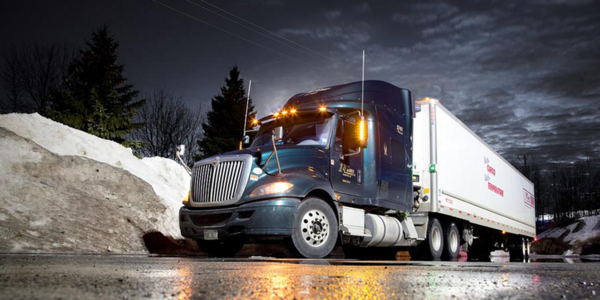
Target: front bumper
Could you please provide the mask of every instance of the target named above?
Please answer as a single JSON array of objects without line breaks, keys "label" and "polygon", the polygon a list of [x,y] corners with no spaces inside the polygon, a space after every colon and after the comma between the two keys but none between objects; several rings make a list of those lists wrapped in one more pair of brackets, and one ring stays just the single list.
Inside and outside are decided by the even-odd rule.
[{"label": "front bumper", "polygon": [[267,200],[249,203],[235,207],[225,208],[195,209],[184,207],[180,208],[179,219],[181,232],[184,237],[195,239],[204,239],[204,230],[218,230],[218,239],[224,239],[245,237],[252,238],[282,238],[291,235],[298,206],[301,200],[292,198],[281,198],[274,200]]}]

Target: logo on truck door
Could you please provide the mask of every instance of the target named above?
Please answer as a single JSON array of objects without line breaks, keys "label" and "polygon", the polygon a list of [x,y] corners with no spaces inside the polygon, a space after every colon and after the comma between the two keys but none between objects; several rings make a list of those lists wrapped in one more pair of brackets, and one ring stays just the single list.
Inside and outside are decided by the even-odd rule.
[{"label": "logo on truck door", "polygon": [[397,128],[397,132],[401,135],[405,134],[403,132],[403,127],[399,125],[397,125],[396,130]]}]

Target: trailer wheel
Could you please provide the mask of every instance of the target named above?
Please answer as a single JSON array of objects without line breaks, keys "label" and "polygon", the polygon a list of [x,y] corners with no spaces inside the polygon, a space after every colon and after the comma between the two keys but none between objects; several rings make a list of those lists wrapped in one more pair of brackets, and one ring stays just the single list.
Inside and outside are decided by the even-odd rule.
[{"label": "trailer wheel", "polygon": [[215,240],[217,241],[196,240],[197,243],[201,250],[206,253],[211,257],[232,257],[242,249],[244,243],[240,241],[223,241]]},{"label": "trailer wheel", "polygon": [[445,227],[444,238],[445,242],[444,253],[448,259],[452,260],[457,258],[460,251],[460,237],[458,229],[454,222],[449,222]]},{"label": "trailer wheel", "polygon": [[431,258],[435,260],[439,260],[443,253],[444,243],[444,236],[442,227],[440,223],[437,218],[431,218],[428,223],[427,236],[426,240],[422,243],[423,247],[423,251]]},{"label": "trailer wheel", "polygon": [[321,258],[329,255],[335,245],[338,235],[338,224],[336,216],[330,206],[325,202],[318,198],[308,198],[301,203],[298,209],[291,238],[293,247],[296,252],[302,256],[308,258]]}]

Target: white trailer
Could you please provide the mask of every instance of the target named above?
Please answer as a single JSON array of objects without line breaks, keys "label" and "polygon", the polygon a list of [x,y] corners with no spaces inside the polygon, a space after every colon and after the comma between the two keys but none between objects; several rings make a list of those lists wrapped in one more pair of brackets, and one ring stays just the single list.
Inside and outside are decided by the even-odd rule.
[{"label": "white trailer", "polygon": [[[447,247],[452,247],[453,238],[446,234],[452,222],[457,229],[461,229],[463,250],[473,246],[473,237],[478,251],[483,253],[494,248],[508,249],[515,253],[522,252],[527,256],[530,239],[535,237],[535,209],[534,184],[523,175],[435,99],[425,99],[416,103],[420,110],[416,115],[414,126],[413,175],[414,189],[419,193],[417,213],[426,213],[429,217],[429,226],[423,226],[419,235],[428,237],[430,247],[443,244]],[[440,219],[439,233],[431,232],[432,219]],[[435,234],[443,234],[436,242]]]}]

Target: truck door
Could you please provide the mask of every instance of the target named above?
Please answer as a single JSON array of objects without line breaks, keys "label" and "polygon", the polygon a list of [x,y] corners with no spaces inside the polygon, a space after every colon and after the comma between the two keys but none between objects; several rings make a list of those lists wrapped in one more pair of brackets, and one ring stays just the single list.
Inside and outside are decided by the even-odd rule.
[{"label": "truck door", "polygon": [[[331,153],[332,153],[331,158],[331,178],[333,189],[343,197],[346,195],[354,197],[360,197],[361,195],[363,182],[363,153],[356,155],[342,158],[343,150],[343,122],[338,117]],[[350,151],[358,151],[358,149],[350,149]],[[340,199],[343,201],[347,199]]]},{"label": "truck door", "polygon": [[410,188],[412,181],[410,155],[410,150],[406,147],[411,143],[407,141],[409,135],[406,128],[405,116],[401,115],[397,112],[386,108],[378,108],[377,109],[378,127],[377,125],[379,139],[378,140],[379,164],[379,198],[384,201],[388,201],[395,206],[399,206],[399,209],[409,209],[408,205],[412,193]]}]

